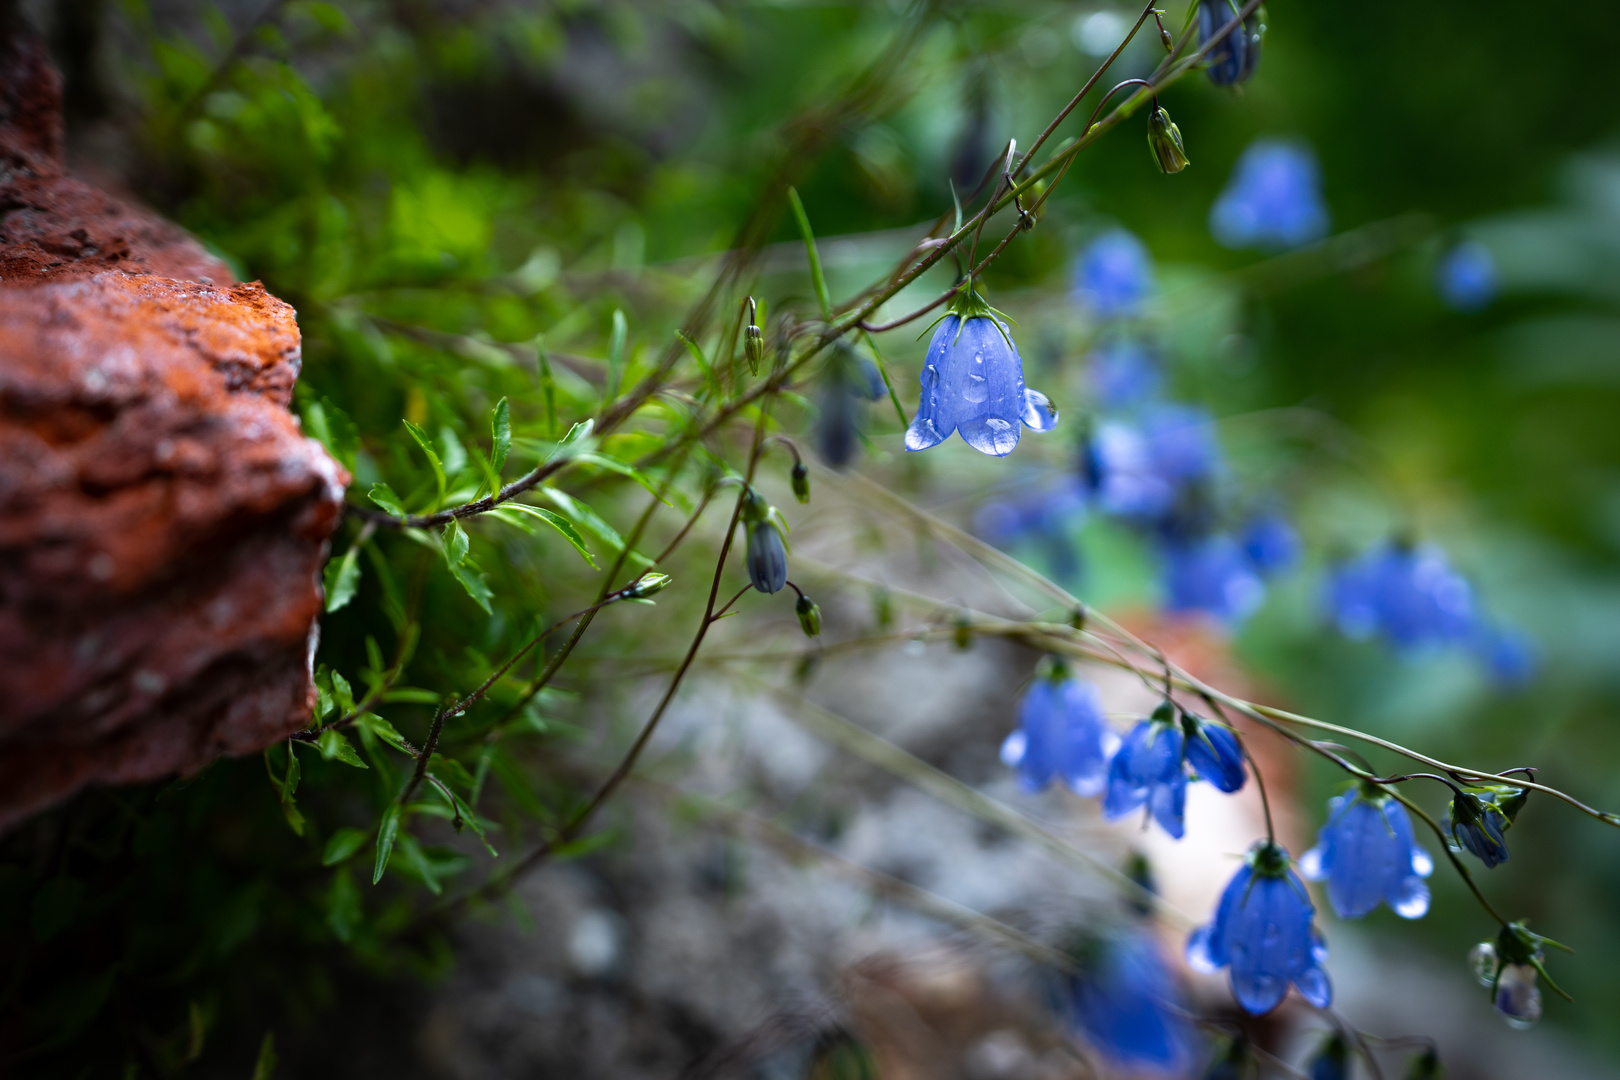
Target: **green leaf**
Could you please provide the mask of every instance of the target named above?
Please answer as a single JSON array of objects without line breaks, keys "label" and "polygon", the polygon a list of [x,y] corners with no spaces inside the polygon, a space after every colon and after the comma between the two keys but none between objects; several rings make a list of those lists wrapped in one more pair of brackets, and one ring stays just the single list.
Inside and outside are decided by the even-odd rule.
[{"label": "green leaf", "polygon": [[586,451],[575,455],[574,460],[581,462],[590,463],[627,477],[633,480],[668,506],[669,502],[661,496],[659,490],[650,479],[632,466],[608,455],[593,451]]},{"label": "green leaf", "polygon": [[453,567],[467,558],[470,548],[470,539],[461,526],[458,520],[452,520],[445,529],[443,535],[443,552],[448,565]]},{"label": "green leaf", "polygon": [[353,746],[342,733],[335,728],[328,727],[319,736],[318,744],[323,758],[327,760],[335,760],[362,769],[369,768],[361,759]]},{"label": "green leaf", "polygon": [[306,14],[321,27],[334,35],[346,37],[352,34],[354,28],[345,14],[334,4],[317,0],[307,0],[298,4],[297,8]]},{"label": "green leaf", "polygon": [[400,839],[399,847],[408,867],[415,872],[425,886],[435,895],[442,895],[443,887],[438,878],[437,870],[429,860],[414,837],[407,835]]},{"label": "green leaf", "polygon": [[355,827],[343,827],[334,832],[325,846],[321,865],[329,867],[345,861],[355,854],[363,845],[368,835]]},{"label": "green leaf", "polygon": [[554,448],[547,458],[547,463],[561,456],[569,456],[564,452],[578,449],[589,437],[594,427],[594,419],[588,419],[573,425],[567,435]]},{"label": "green leaf", "polygon": [[401,809],[397,803],[391,803],[384,815],[379,827],[373,881],[374,886],[380,881],[390,860],[398,833]]},{"label": "green leaf", "polygon": [[492,439],[491,464],[497,476],[503,468],[511,448],[511,433],[510,410],[507,398],[503,397],[496,405],[492,420]]},{"label": "green leaf", "polygon": [[475,602],[488,614],[492,614],[492,593],[480,568],[469,556],[470,539],[457,521],[452,521],[444,531],[443,548],[447,565],[452,575]]},{"label": "green leaf", "polygon": [[795,188],[789,187],[788,194],[790,204],[804,240],[813,284],[825,318],[830,320],[832,316],[832,309],[829,292],[824,276],[813,232],[801,199]]},{"label": "green leaf", "polygon": [[267,1030],[261,1043],[253,1071],[251,1080],[273,1080],[274,1074],[278,1064],[278,1057],[275,1050],[273,1033]]},{"label": "green leaf", "polygon": [[549,525],[567,540],[587,563],[594,569],[599,568],[594,556],[586,547],[583,538],[568,520],[554,513],[538,507],[513,501],[504,506],[540,519]]},{"label": "green leaf", "polygon": [[[357,719],[357,723],[389,745],[402,752],[415,755],[404,738],[389,721],[373,713],[364,713]],[[429,701],[437,701],[437,697],[430,694]]]},{"label": "green leaf", "polygon": [[352,688],[347,679],[333,669],[330,676],[334,700],[345,716],[355,710],[355,701]]},{"label": "green leaf", "polygon": [[388,484],[381,482],[376,482],[367,493],[370,500],[390,515],[402,518],[410,516],[403,507],[397,495]]},{"label": "green leaf", "polygon": [[492,857],[498,857],[498,852],[489,842],[486,835],[485,824],[460,795],[442,781],[433,787],[440,797],[448,802],[455,815],[460,817],[463,823],[471,828],[482,844]]},{"label": "green leaf", "polygon": [[346,943],[350,941],[361,920],[362,913],[360,896],[348,867],[344,866],[335,871],[325,899],[327,925],[339,941]]},{"label": "green leaf", "polygon": [[381,700],[385,703],[436,704],[440,699],[440,695],[433,691],[422,688],[396,687],[383,694]]},{"label": "green leaf", "polygon": [[443,502],[447,487],[446,471],[442,462],[425,433],[416,425],[407,420],[402,421],[412,437],[429,461],[437,484],[437,500],[432,508],[437,509]]},{"label": "green leaf", "polygon": [[699,344],[680,330],[676,330],[676,336],[684,345],[699,367],[705,384],[713,384],[713,372],[710,364]]},{"label": "green leaf", "polygon": [[468,454],[454,429],[448,426],[442,426],[439,435],[439,440],[443,465],[447,476],[455,476],[465,470],[468,459]]},{"label": "green leaf", "polygon": [[613,313],[608,362],[608,373],[605,398],[610,403],[619,396],[627,332],[627,321],[623,310],[616,308]]},{"label": "green leaf", "polygon": [[329,614],[344,607],[356,596],[360,574],[358,557],[360,548],[352,546],[339,561],[329,560],[324,572],[324,585],[327,599],[325,609]]}]

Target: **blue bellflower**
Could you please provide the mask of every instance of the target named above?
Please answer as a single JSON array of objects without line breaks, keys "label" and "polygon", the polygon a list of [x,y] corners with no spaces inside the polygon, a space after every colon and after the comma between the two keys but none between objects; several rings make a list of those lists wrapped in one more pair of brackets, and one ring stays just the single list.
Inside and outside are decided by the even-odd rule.
[{"label": "blue bellflower", "polygon": [[822,377],[822,390],[816,429],[821,456],[832,468],[842,468],[853,458],[859,436],[861,402],[878,400],[887,392],[882,376],[871,358],[846,345],[839,344]]},{"label": "blue bellflower", "polygon": [[1265,512],[1254,516],[1244,527],[1241,540],[1244,551],[1255,568],[1263,577],[1291,569],[1299,560],[1302,546],[1298,532],[1281,514]]},{"label": "blue bellflower", "polygon": [[1177,724],[1174,707],[1166,703],[1132,729],[1110,761],[1103,805],[1104,817],[1113,821],[1146,805],[1155,820],[1173,837],[1179,840],[1183,835],[1188,769],[1223,792],[1234,792],[1243,786],[1246,776],[1241,746],[1231,732],[1184,712]]},{"label": "blue bellflower", "polygon": [[1499,290],[1497,264],[1490,250],[1477,241],[1466,241],[1453,247],[1442,256],[1436,266],[1436,285],[1442,300],[1454,310],[1466,313],[1482,310],[1494,300]]},{"label": "blue bellflower", "polygon": [[1065,783],[1079,795],[1092,796],[1102,792],[1110,757],[1119,740],[1106,726],[1099,696],[1092,684],[1068,676],[1061,668],[1055,668],[1052,677],[1038,677],[1026,695],[1020,710],[1020,727],[1009,735],[1000,749],[1003,762],[1017,771],[1021,787],[1036,792],[1056,780]]},{"label": "blue bellflower", "polygon": [[1164,545],[1166,608],[1175,613],[1202,612],[1224,623],[1229,624],[1248,617],[1264,599],[1265,587],[1251,560],[1235,540],[1225,535],[1214,534],[1196,538],[1171,540]]},{"label": "blue bellflower", "polygon": [[1508,860],[1509,854],[1504,835],[1511,825],[1518,806],[1523,804],[1522,792],[1516,792],[1505,808],[1499,799],[1488,794],[1484,797],[1465,791],[1454,794],[1449,814],[1449,830],[1459,846],[1478,857],[1488,869]]},{"label": "blue bellflower", "polygon": [[786,584],[787,572],[787,556],[784,541],[776,525],[768,520],[748,526],[747,537],[746,566],[752,586],[762,593],[773,594],[781,590]]},{"label": "blue bellflower", "polygon": [[1212,419],[1205,410],[1166,404],[1147,411],[1139,427],[1119,421],[1103,422],[1082,449],[1082,480],[1102,510],[1144,524],[1163,523],[1184,499],[1188,488],[1212,481],[1223,465]]},{"label": "blue bellflower", "polygon": [[1142,343],[1130,338],[1118,338],[1094,351],[1090,356],[1087,374],[1092,393],[1098,404],[1107,409],[1131,409],[1157,396],[1162,383],[1162,374],[1152,351]]},{"label": "blue bellflower", "polygon": [[1476,625],[1472,589],[1467,580],[1453,570],[1442,551],[1432,546],[1415,547],[1397,542],[1384,542],[1334,570],[1329,581],[1329,603],[1340,631],[1355,639],[1380,633],[1399,650],[1407,651],[1466,639]]},{"label": "blue bellflower", "polygon": [[1314,910],[1302,883],[1290,868],[1287,851],[1272,842],[1260,842],[1225,889],[1212,922],[1194,932],[1187,945],[1187,962],[1196,970],[1211,973],[1228,967],[1232,988],[1239,1005],[1251,1015],[1262,1015],[1280,1005],[1292,984],[1310,1004],[1326,1009],[1332,1001],[1331,983],[1321,965],[1326,957],[1326,945],[1312,924]]},{"label": "blue bellflower", "polygon": [[1140,928],[1087,944],[1079,960],[1077,973],[1068,979],[1069,1010],[1074,1023],[1089,1043],[1112,1062],[1128,1070],[1151,1070],[1156,1074],[1182,1075],[1191,1063],[1196,1042],[1194,1033],[1186,1020],[1186,1001],[1152,937]]},{"label": "blue bellflower", "polygon": [[1209,230],[1218,242],[1227,248],[1291,249],[1321,238],[1328,232],[1329,216],[1320,192],[1319,172],[1315,157],[1307,147],[1286,141],[1262,138],[1251,145],[1239,159],[1227,184],[1210,211]]},{"label": "blue bellflower", "polygon": [[1044,485],[1034,491],[986,503],[974,513],[974,531],[988,542],[1005,549],[1023,541],[1034,543],[1048,561],[1053,576],[1059,580],[1072,580],[1078,576],[1081,564],[1071,532],[1085,516],[1084,492],[1072,477],[1061,476],[1057,482]]},{"label": "blue bellflower", "polygon": [[1402,918],[1421,918],[1429,909],[1430,893],[1425,879],[1433,870],[1431,857],[1415,843],[1410,817],[1402,804],[1373,785],[1362,785],[1329,801],[1330,817],[1319,833],[1318,844],[1300,858],[1300,871],[1307,879],[1326,882],[1330,903],[1341,918],[1362,918],[1384,901]]},{"label": "blue bellflower", "polygon": [[[1217,85],[1232,85],[1246,80],[1253,75],[1258,65],[1265,28],[1256,11],[1250,14],[1241,25],[1234,27],[1208,54],[1208,77]],[[1199,44],[1207,42],[1239,13],[1243,5],[1237,0],[1203,0],[1198,8]]]},{"label": "blue bellflower", "polygon": [[1013,451],[1019,440],[1021,423],[1038,432],[1050,431],[1057,423],[1057,412],[1045,395],[1025,387],[1021,359],[1002,322],[970,287],[952,304],[952,313],[943,319],[930,342],[921,374],[921,397],[918,412],[905,435],[907,451],[925,450],[944,441],[956,430],[972,448],[991,456],[1003,456]]},{"label": "blue bellflower", "polygon": [[1151,261],[1146,246],[1129,232],[1116,229],[1100,235],[1084,249],[1074,265],[1073,296],[1079,304],[1094,315],[1104,319],[1134,316],[1140,313],[1154,286]]},{"label": "blue bellflower", "polygon": [[1528,638],[1517,630],[1509,627],[1481,624],[1471,638],[1470,646],[1474,654],[1497,685],[1506,688],[1520,688],[1530,682],[1536,674],[1537,664],[1534,650]]}]

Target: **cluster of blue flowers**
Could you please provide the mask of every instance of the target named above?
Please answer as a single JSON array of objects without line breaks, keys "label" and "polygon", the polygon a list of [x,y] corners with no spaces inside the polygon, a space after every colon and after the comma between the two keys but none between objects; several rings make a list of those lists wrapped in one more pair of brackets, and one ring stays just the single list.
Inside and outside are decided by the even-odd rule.
[{"label": "cluster of blue flowers", "polygon": [[1326,601],[1337,629],[1351,638],[1381,637],[1403,655],[1420,655],[1455,646],[1471,651],[1500,685],[1515,686],[1527,682],[1535,672],[1534,656],[1525,637],[1512,628],[1485,619],[1477,610],[1472,585],[1452,567],[1442,550],[1432,545],[1418,545],[1399,538],[1376,543],[1355,558],[1341,563],[1330,572]]}]

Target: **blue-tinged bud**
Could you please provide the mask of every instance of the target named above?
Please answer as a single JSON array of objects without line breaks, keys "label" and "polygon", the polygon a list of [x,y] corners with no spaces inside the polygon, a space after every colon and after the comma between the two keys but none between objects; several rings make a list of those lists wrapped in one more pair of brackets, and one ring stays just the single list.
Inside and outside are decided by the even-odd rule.
[{"label": "blue-tinged bud", "polygon": [[784,541],[775,523],[765,519],[749,525],[746,561],[749,576],[754,588],[762,593],[773,594],[785,587],[787,577],[787,555]]},{"label": "blue-tinged bud", "polygon": [[[1266,29],[1260,9],[1255,10],[1211,49],[1207,56],[1209,79],[1217,85],[1233,85],[1247,80],[1254,74],[1260,58],[1261,46]],[[1198,13],[1200,42],[1207,42],[1238,14],[1243,5],[1236,0],[1201,0]]]},{"label": "blue-tinged bud", "polygon": [[1342,1034],[1335,1031],[1322,1043],[1309,1065],[1309,1080],[1348,1080],[1350,1073],[1349,1048]]},{"label": "blue-tinged bud", "polygon": [[821,618],[819,607],[806,595],[800,594],[795,610],[802,629],[806,636],[811,637],[819,636],[821,629]]},{"label": "blue-tinged bud", "polygon": [[1453,798],[1450,813],[1450,829],[1453,837],[1460,846],[1482,860],[1487,868],[1493,868],[1510,858],[1503,834],[1512,823],[1495,803],[1468,792],[1459,792]]},{"label": "blue-tinged bud", "polygon": [[1226,728],[1210,723],[1190,713],[1183,713],[1182,725],[1186,740],[1185,751],[1187,762],[1199,776],[1208,781],[1218,790],[1229,794],[1241,789],[1247,779],[1243,750],[1235,735]]},{"label": "blue-tinged bud", "polygon": [[1251,1051],[1246,1037],[1239,1035],[1231,1040],[1226,1047],[1219,1051],[1204,1074],[1203,1080],[1244,1080],[1249,1074]]},{"label": "blue-tinged bud", "polygon": [[669,575],[661,573],[647,573],[625,590],[624,596],[629,599],[643,599],[651,596],[664,589],[670,583],[671,579]]},{"label": "blue-tinged bud", "polygon": [[809,473],[807,467],[801,462],[796,462],[791,471],[790,480],[791,488],[797,500],[802,504],[809,504],[811,493]]},{"label": "blue-tinged bud", "polygon": [[1492,1003],[1512,1027],[1523,1029],[1532,1026],[1540,1019],[1542,1012],[1542,999],[1537,983],[1537,973],[1534,967],[1528,964],[1506,964],[1499,973]]},{"label": "blue-tinged bud", "polygon": [[1437,1051],[1432,1046],[1412,1058],[1407,1069],[1405,1080],[1441,1080],[1444,1070]]},{"label": "blue-tinged bud", "polygon": [[1166,110],[1156,106],[1149,115],[1148,140],[1155,162],[1164,174],[1175,174],[1183,170],[1190,162],[1185,153],[1182,138],[1177,125],[1171,121]]},{"label": "blue-tinged bud", "polygon": [[[1545,975],[1543,944],[1559,944],[1528,930],[1522,920],[1503,927],[1494,942],[1481,942],[1469,955],[1476,976],[1490,991],[1493,1006],[1500,1012],[1511,1026],[1522,1029],[1530,1027],[1540,1019],[1542,1011],[1542,996],[1537,982],[1538,974]],[[1549,977],[1549,984],[1562,993]]]}]

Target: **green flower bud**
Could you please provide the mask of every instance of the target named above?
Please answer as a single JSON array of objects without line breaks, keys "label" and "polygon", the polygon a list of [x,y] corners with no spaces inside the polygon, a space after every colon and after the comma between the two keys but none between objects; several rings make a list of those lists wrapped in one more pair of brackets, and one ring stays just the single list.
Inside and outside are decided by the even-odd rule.
[{"label": "green flower bud", "polygon": [[750,322],[744,329],[744,349],[751,373],[757,375],[765,353],[765,344],[761,328]]},{"label": "green flower bud", "polygon": [[741,520],[747,525],[752,526],[764,521],[770,515],[771,507],[767,500],[750,486],[745,493],[740,514]]},{"label": "green flower bud", "polygon": [[821,629],[821,618],[819,607],[806,595],[800,594],[795,610],[802,629],[806,636],[811,637],[819,636]]},{"label": "green flower bud", "polygon": [[663,590],[672,580],[668,574],[654,572],[646,574],[626,589],[623,595],[629,599],[643,599]]},{"label": "green flower bud", "polygon": [[801,462],[796,462],[792,469],[790,480],[792,491],[801,504],[809,504],[811,492],[808,468]]},{"label": "green flower bud", "polygon": [[1162,172],[1172,174],[1182,171],[1190,163],[1185,153],[1179,127],[1171,121],[1166,110],[1161,107],[1155,107],[1149,117],[1148,141],[1155,160]]}]

